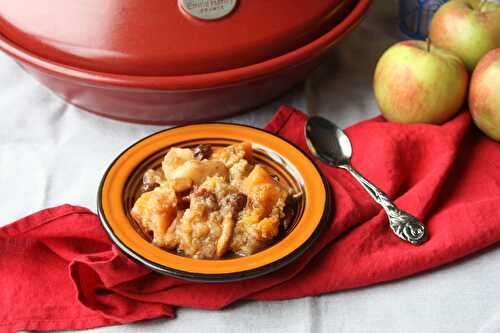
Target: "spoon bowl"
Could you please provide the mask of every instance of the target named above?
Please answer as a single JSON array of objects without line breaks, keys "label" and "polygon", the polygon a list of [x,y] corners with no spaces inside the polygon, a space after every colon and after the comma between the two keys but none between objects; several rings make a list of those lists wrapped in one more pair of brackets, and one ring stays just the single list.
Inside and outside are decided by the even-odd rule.
[{"label": "spoon bowl", "polygon": [[306,140],[308,147],[313,154],[313,155],[328,164],[336,166],[346,165],[350,164],[350,160],[352,155],[352,147],[349,139],[343,131],[333,123],[321,117],[311,117],[306,124]]}]

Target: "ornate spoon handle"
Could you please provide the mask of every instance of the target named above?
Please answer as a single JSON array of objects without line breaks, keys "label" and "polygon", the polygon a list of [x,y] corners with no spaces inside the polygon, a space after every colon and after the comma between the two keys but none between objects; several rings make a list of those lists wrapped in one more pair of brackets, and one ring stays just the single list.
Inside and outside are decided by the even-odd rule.
[{"label": "ornate spoon handle", "polygon": [[420,222],[412,215],[399,209],[387,196],[386,194],[370,182],[350,165],[348,164],[340,167],[348,171],[354,178],[360,182],[368,193],[373,197],[375,201],[381,205],[387,214],[390,226],[393,231],[398,237],[411,243],[411,244],[418,245],[426,240],[426,233],[424,225]]}]

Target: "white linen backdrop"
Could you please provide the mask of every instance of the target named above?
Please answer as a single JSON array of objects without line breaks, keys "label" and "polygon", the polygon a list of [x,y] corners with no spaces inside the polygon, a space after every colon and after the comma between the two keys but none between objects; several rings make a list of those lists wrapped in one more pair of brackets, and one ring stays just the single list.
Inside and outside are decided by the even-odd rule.
[{"label": "white linen backdrop", "polygon": [[[244,332],[375,332],[500,332],[500,248],[496,247],[480,254],[436,270],[398,281],[360,289],[286,301],[260,302],[241,302],[222,311],[208,311],[192,309],[179,309],[177,320],[160,319],[129,325],[96,329],[92,332],[210,332],[221,331]],[[80,111],[58,98],[25,73],[7,56],[0,54],[0,198],[1,226],[40,209],[66,203],[85,206],[95,210],[96,192],[101,176],[114,157],[133,142],[165,127],[137,125],[110,120]],[[345,127],[379,113],[372,95],[371,80],[376,61],[386,47],[403,37],[397,29],[397,1],[375,1],[366,19],[355,31],[337,45],[336,50],[306,82],[280,98],[247,114],[226,120],[260,126],[269,120],[280,104],[285,103],[303,110],[307,107]]]}]

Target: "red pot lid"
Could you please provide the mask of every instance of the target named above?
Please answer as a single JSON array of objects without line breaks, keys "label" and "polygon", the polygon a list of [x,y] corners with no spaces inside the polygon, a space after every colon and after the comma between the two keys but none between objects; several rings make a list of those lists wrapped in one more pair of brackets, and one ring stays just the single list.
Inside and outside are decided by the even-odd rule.
[{"label": "red pot lid", "polygon": [[51,60],[80,68],[104,72],[137,75],[182,75],[207,73],[249,65],[284,54],[308,43],[329,30],[346,15],[354,0],[181,0],[53,0],[49,2],[37,0],[0,0],[0,33],[10,40],[35,54]]}]

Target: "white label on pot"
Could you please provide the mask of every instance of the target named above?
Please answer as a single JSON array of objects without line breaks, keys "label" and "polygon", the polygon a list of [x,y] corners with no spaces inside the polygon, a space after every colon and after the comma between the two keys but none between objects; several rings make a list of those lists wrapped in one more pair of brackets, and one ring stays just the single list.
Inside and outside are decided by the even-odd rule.
[{"label": "white label on pot", "polygon": [[179,0],[182,8],[189,14],[197,18],[205,20],[213,20],[221,18],[231,13],[236,6],[238,0]]}]

